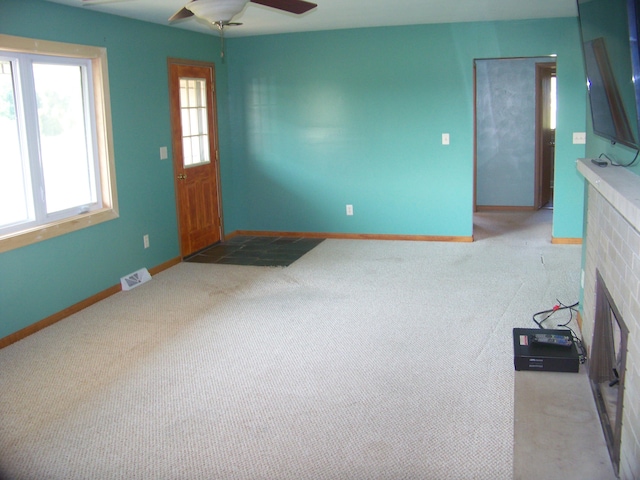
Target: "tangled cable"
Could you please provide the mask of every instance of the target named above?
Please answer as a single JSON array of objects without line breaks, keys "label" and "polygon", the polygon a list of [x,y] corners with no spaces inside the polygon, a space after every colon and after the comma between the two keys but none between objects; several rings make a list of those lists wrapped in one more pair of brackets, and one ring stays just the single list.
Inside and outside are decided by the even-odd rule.
[{"label": "tangled cable", "polygon": [[[544,329],[543,324],[559,311],[569,310],[570,314],[568,322],[556,324],[555,327],[559,327],[562,329],[566,329],[570,332],[577,349],[580,363],[584,364],[586,360],[586,351],[581,340],[569,325],[578,311],[576,307],[579,305],[579,301],[571,305],[566,305],[559,301],[553,308],[535,313],[532,318],[539,328]],[[544,315],[544,318],[540,319],[538,318]]]}]

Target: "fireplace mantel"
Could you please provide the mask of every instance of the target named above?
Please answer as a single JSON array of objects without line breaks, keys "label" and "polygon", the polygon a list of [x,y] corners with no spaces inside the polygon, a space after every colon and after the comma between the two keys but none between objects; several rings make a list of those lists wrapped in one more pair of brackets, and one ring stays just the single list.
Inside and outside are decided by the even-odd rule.
[{"label": "fireplace mantel", "polygon": [[577,163],[578,170],[585,178],[636,230],[640,231],[640,176],[632,173],[622,167],[615,167],[610,165],[606,167],[600,167],[594,164],[588,159],[579,159]]}]

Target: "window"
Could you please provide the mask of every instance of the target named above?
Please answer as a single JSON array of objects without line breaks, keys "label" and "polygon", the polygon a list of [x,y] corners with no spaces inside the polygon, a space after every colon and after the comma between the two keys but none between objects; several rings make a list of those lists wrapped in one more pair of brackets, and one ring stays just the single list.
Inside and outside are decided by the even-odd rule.
[{"label": "window", "polygon": [[40,41],[0,35],[0,252],[66,233],[117,217],[117,207],[106,65],[106,50],[99,48]]},{"label": "window", "polygon": [[180,102],[184,167],[190,167],[210,163],[207,113],[206,90],[206,80],[202,78],[180,78]]},{"label": "window", "polygon": [[555,74],[553,74],[550,79],[550,96],[551,100],[550,115],[550,127],[552,130],[556,130],[557,110],[557,78]]}]

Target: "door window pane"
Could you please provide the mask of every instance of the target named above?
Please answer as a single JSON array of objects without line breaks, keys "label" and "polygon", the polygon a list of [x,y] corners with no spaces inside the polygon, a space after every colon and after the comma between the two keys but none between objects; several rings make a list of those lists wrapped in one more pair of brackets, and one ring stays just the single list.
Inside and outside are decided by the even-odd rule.
[{"label": "door window pane", "polygon": [[201,164],[210,163],[208,129],[208,118],[207,103],[206,80],[198,78],[180,78],[180,101],[182,132],[183,156],[183,166],[188,167]]}]

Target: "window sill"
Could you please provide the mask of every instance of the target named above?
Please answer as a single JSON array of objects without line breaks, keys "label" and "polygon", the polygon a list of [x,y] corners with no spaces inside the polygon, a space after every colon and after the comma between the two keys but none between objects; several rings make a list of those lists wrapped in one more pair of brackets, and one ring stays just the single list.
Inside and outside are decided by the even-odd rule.
[{"label": "window sill", "polygon": [[104,208],[102,209],[78,215],[27,230],[10,234],[0,236],[0,253],[5,252],[79,230],[108,221],[115,219],[119,217],[117,210],[110,208]]}]

